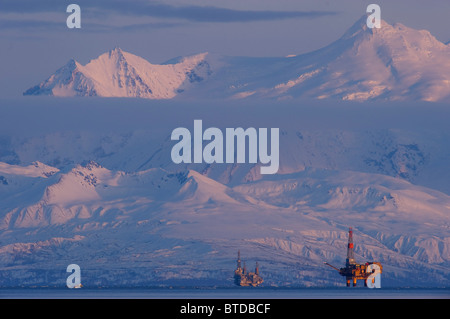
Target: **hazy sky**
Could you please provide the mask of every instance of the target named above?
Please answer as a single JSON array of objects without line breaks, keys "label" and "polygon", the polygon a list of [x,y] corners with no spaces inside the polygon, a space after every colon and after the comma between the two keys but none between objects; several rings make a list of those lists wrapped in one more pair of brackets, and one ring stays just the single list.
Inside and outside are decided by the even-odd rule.
[{"label": "hazy sky", "polygon": [[[355,0],[168,0],[161,1],[145,0],[72,0],[68,1],[54,0],[0,0],[0,97],[21,96],[22,92],[42,81],[72,58],[83,64],[103,53],[117,46],[129,52],[143,57],[153,63],[161,63],[174,57],[204,52],[212,52],[228,55],[261,56],[282,56],[307,52],[324,46],[337,39],[358,19],[364,14],[368,3],[380,4],[382,18],[390,23],[399,22],[416,29],[427,29],[442,42],[450,41],[450,0],[375,0],[371,1]],[[68,29],[66,25],[66,8],[71,2],[81,6],[81,29]]]}]

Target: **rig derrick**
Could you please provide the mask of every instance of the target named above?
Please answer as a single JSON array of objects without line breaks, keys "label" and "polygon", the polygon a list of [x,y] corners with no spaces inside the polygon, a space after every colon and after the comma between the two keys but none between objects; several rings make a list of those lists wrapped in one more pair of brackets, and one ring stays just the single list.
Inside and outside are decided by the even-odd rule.
[{"label": "rig derrick", "polygon": [[[354,254],[353,233],[352,228],[349,228],[349,233],[347,249],[347,255],[345,267],[341,268],[338,268],[326,262],[325,264],[338,271],[340,275],[346,277],[346,284],[349,288],[352,282],[354,288],[357,284],[357,280],[364,280],[364,285],[367,286],[367,280],[376,270],[377,267],[381,275],[382,271],[382,267],[381,263],[377,262],[367,262],[363,264],[357,264],[354,258]],[[372,284],[374,284],[375,277],[372,275]]]}]

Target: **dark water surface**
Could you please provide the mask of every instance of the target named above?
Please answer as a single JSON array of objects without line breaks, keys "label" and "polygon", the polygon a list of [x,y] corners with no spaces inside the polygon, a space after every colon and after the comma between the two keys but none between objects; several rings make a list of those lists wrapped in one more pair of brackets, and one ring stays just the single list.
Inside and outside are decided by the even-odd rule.
[{"label": "dark water surface", "polygon": [[243,289],[236,288],[222,289],[144,289],[135,288],[117,289],[96,289],[86,288],[76,289],[28,288],[0,289],[0,299],[450,299],[450,289],[404,288],[382,288],[378,289],[362,288],[346,288],[310,288],[288,289],[257,288]]}]

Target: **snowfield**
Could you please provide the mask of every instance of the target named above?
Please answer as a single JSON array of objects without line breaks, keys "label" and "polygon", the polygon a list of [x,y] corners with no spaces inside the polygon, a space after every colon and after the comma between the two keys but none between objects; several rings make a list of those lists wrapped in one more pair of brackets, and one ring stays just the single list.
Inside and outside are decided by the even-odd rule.
[{"label": "snowfield", "polygon": [[[322,263],[326,261],[340,267],[345,261],[348,227],[354,227],[356,260],[360,262],[375,260],[383,264],[383,286],[446,286],[450,277],[450,205],[448,167],[450,132],[447,123],[449,111],[446,105],[423,103],[360,104],[355,102],[279,101],[202,101],[190,102],[131,99],[61,99],[32,97],[25,99],[2,101],[0,125],[0,259],[2,286],[65,286],[67,264],[76,263],[81,267],[83,285],[132,287],[180,285],[231,286],[236,254],[238,249],[251,269],[257,260],[266,286],[316,286],[345,285],[343,278]],[[280,171],[274,175],[260,175],[258,164],[173,164],[169,153],[175,142],[170,140],[171,131],[178,126],[192,128],[194,119],[201,119],[208,125],[219,127],[280,127]]]}]

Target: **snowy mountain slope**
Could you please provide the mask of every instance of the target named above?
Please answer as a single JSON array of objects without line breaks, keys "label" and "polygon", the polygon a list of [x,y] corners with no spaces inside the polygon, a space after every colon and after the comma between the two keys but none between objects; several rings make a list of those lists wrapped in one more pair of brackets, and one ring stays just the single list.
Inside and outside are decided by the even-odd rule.
[{"label": "snowy mountain slope", "polygon": [[348,29],[340,39],[321,49],[310,53],[284,58],[229,58],[227,68],[220,70],[202,87],[195,88],[194,95],[204,88],[208,90],[215,90],[219,93],[220,88],[227,88],[226,95],[236,98],[258,97],[283,99],[288,98],[301,98],[355,100],[359,101],[376,100],[420,100],[431,101],[448,100],[450,91],[448,71],[450,67],[450,47],[439,41],[426,30],[415,30],[398,23],[393,25],[383,21],[380,29],[369,29],[366,25],[366,17],[363,17]]},{"label": "snowy mountain slope", "polygon": [[[403,180],[382,175],[344,171],[337,171],[317,169],[307,169],[301,172],[286,175],[272,176],[266,176],[261,180],[236,186],[232,189],[273,205],[277,206],[294,208],[299,211],[306,211],[311,209],[324,212],[324,216],[330,216],[330,211],[340,211],[339,216],[333,216],[334,220],[344,219],[342,220],[352,219],[356,225],[359,220],[372,222],[365,230],[374,229],[382,231],[387,224],[391,230],[397,225],[402,224],[397,231],[401,232],[416,231],[420,226],[420,231],[425,231],[427,226],[436,227],[443,227],[441,234],[445,234],[448,230],[449,224],[441,224],[443,220],[448,220],[450,211],[450,204],[448,195],[415,185]],[[432,233],[437,234],[434,228]],[[388,223],[385,219],[389,219]]]},{"label": "snowy mountain slope", "polygon": [[[307,167],[338,170],[348,170],[380,174],[396,177],[450,194],[448,160],[450,153],[449,143],[450,135],[445,119],[447,114],[444,106],[434,109],[425,104],[420,107],[420,112],[400,106],[375,109],[365,109],[353,104],[336,107],[309,106],[307,102],[301,104],[282,102],[269,105],[258,104],[254,106],[241,101],[233,103],[233,107],[223,102],[208,103],[204,109],[189,104],[169,105],[150,105],[143,107],[139,104],[127,102],[127,107],[123,109],[123,102],[118,99],[117,104],[120,109],[110,106],[103,108],[88,103],[84,105],[79,101],[73,106],[60,111],[58,103],[47,110],[52,116],[47,125],[36,124],[30,131],[17,134],[12,131],[4,134],[0,146],[0,161],[24,165],[37,161],[62,169],[87,160],[92,160],[112,169],[124,171],[139,171],[154,168],[162,168],[168,171],[194,170],[228,186],[261,179],[259,164],[235,164],[211,165],[206,163],[196,164],[174,164],[171,159],[171,150],[175,143],[170,138],[171,130],[179,126],[192,129],[194,118],[203,118],[205,125],[223,128],[228,127],[280,127],[280,164],[279,173],[290,173],[300,171]],[[17,117],[32,110],[17,107]],[[105,120],[104,112],[109,112],[111,120]],[[56,128],[41,132],[38,127]],[[175,112],[181,117],[172,117]]]},{"label": "snowy mountain slope", "polygon": [[439,41],[426,30],[416,30],[398,23],[393,26],[382,20],[380,29],[368,29],[364,15],[336,41],[325,47],[313,52],[296,56],[268,58],[240,57],[230,57],[204,53],[189,57],[174,59],[162,65],[152,64],[141,58],[117,48],[106,53],[84,66],[72,60],[44,82],[26,91],[25,95],[131,97],[159,99],[214,98],[239,98],[258,97],[279,99],[294,98],[334,99],[363,101],[372,100],[403,100],[448,101],[450,93],[450,47]]},{"label": "snowy mountain slope", "polygon": [[[21,187],[15,187],[15,196],[14,201],[3,200],[2,208],[7,211],[6,216],[2,221],[2,229],[38,227],[63,224],[72,219],[83,219],[90,218],[96,215],[100,218],[107,210],[114,210],[123,214],[127,214],[132,211],[147,209],[161,203],[182,201],[186,204],[192,202],[196,205],[211,204],[216,201],[234,204],[249,203],[245,196],[234,194],[231,189],[194,171],[172,173],[156,168],[143,171],[126,173],[121,171],[114,172],[105,168],[94,162],[89,162],[82,165],[77,165],[67,172],[62,172],[54,176],[50,181],[40,176],[26,176],[26,170],[11,170],[8,175],[8,180]],[[7,194],[11,186],[4,183],[1,194]],[[31,184],[34,195],[30,197],[30,191],[23,193],[19,192],[29,188]]]},{"label": "snowy mountain slope", "polygon": [[0,163],[0,173],[8,175],[15,174],[24,176],[25,177],[49,177],[60,171],[56,168],[51,167],[40,162],[35,162],[25,167],[16,165],[12,165],[5,163]]},{"label": "snowy mountain slope", "polygon": [[73,60],[69,61],[67,65],[61,68],[41,84],[26,91],[24,95],[84,96],[119,97],[135,97],[157,99],[165,99],[174,97],[179,90],[183,90],[194,82],[199,82],[210,73],[210,68],[205,59],[206,53],[184,58],[177,62],[163,65],[152,64],[140,57],[124,51],[119,48],[115,48],[93,60],[84,66]]},{"label": "snowy mountain slope", "polygon": [[[221,285],[231,285],[235,254],[239,248],[250,260],[259,261],[268,285],[316,285],[317,268],[323,267],[324,260],[340,265],[345,261],[346,227],[351,224],[357,230],[356,255],[358,260],[375,259],[384,263],[384,282],[408,283],[411,275],[419,275],[423,270],[431,273],[427,280],[414,280],[415,285],[438,285],[449,278],[450,240],[448,236],[450,199],[447,195],[391,178],[379,175],[318,170],[279,176],[230,188],[193,171],[175,174],[158,169],[131,173],[110,170],[91,162],[54,175],[51,185],[41,183],[40,192],[43,196],[36,201],[28,198],[28,207],[7,210],[2,201],[0,262],[2,267],[2,284],[7,285],[57,285],[64,283],[65,277],[61,273],[69,263],[76,262],[82,267],[84,284],[112,286],[162,284],[184,280],[191,282],[215,282]],[[340,284],[339,276],[325,268],[320,272],[321,284]],[[421,198],[421,207],[413,213],[408,209]],[[408,222],[403,221],[408,214]]]}]

